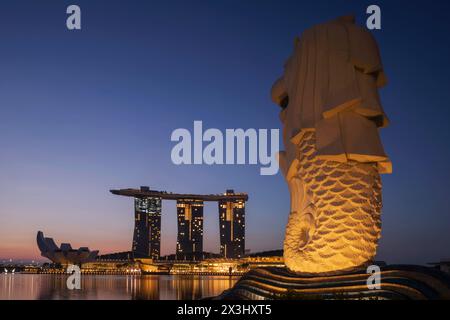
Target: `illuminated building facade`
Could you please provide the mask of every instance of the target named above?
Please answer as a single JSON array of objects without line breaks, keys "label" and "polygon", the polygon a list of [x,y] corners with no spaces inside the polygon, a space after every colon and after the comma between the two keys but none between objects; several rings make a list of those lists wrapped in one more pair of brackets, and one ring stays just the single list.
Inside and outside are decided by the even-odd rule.
[{"label": "illuminated building facade", "polygon": [[[245,199],[225,199],[218,202],[219,206],[220,250],[221,255],[225,258],[231,258],[235,259],[244,257],[245,251]],[[235,191],[231,190],[227,190],[226,195],[233,195]]]},{"label": "illuminated building facade", "polygon": [[146,197],[144,198],[135,198],[135,224],[133,241],[132,250],[134,257],[148,257],[154,259],[159,259],[160,255],[161,224],[161,197]]},{"label": "illuminated building facade", "polygon": [[178,228],[176,252],[176,260],[192,260],[199,261],[205,259],[207,254],[203,252],[203,210],[204,202],[218,202],[220,225],[220,253],[222,257],[229,259],[237,259],[245,257],[245,203],[249,196],[245,193],[236,193],[232,190],[219,194],[184,194],[162,191],[150,190],[148,186],[143,186],[139,189],[127,188],[128,189],[109,190],[112,194],[135,198],[135,226],[132,250],[134,258],[150,258],[157,261],[160,257],[161,215],[161,200],[177,200],[177,216]]},{"label": "illuminated building facade", "polygon": [[177,240],[176,255],[178,260],[201,260],[203,252],[203,200],[183,199],[177,199],[177,215],[178,229]]}]

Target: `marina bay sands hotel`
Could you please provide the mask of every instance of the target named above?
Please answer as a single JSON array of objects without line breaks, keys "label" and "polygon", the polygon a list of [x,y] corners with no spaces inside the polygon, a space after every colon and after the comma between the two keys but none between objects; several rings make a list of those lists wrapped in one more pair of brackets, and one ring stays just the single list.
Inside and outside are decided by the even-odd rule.
[{"label": "marina bay sands hotel", "polygon": [[161,216],[162,200],[177,200],[177,222],[178,230],[177,237],[176,256],[177,260],[201,260],[203,253],[203,206],[205,201],[218,201],[220,240],[220,254],[225,258],[239,258],[244,256],[245,248],[245,203],[249,196],[245,193],[236,193],[232,190],[228,190],[223,194],[200,195],[196,194],[179,194],[152,190],[148,187],[143,186],[138,189],[131,189],[109,190],[113,194],[134,198],[135,222],[132,249],[134,257],[148,257],[158,261],[160,257],[161,227]]}]

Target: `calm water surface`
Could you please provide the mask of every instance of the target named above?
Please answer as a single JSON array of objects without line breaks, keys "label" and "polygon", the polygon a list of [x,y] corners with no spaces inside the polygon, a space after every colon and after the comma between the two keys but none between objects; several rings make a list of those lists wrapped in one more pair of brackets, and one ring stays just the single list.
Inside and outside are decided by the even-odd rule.
[{"label": "calm water surface", "polygon": [[216,276],[197,276],[163,275],[130,276],[122,275],[82,275],[81,282],[81,290],[68,290],[66,286],[67,275],[27,274],[0,274],[0,300],[11,299],[39,299],[43,300],[54,299],[107,299],[120,300],[141,299],[168,300],[185,299],[189,300],[215,296],[234,285],[240,277]]}]

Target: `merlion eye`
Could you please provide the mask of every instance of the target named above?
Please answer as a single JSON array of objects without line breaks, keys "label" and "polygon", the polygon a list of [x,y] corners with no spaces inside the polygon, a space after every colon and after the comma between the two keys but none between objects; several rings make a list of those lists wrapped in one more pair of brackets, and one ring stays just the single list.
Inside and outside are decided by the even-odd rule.
[{"label": "merlion eye", "polygon": [[287,95],[281,99],[279,103],[279,106],[283,109],[287,108],[287,107],[289,103],[289,96]]}]

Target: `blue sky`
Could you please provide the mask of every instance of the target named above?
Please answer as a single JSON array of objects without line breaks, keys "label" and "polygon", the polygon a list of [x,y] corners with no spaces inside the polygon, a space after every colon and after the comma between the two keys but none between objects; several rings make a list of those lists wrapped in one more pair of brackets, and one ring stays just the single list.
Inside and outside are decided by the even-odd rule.
[{"label": "blue sky", "polygon": [[[103,253],[130,249],[133,225],[132,200],[111,195],[108,189],[148,185],[155,189],[196,193],[219,193],[229,188],[250,193],[247,208],[247,247],[253,251],[281,248],[289,210],[289,194],[282,176],[259,176],[259,166],[176,166],[171,162],[170,153],[174,143],[170,141],[171,132],[178,127],[192,129],[194,120],[202,120],[204,128],[280,128],[278,109],[270,100],[270,86],[282,72],[283,63],[292,51],[294,38],[311,25],[351,13],[363,24],[366,18],[365,8],[373,2],[358,1],[144,1],[3,1],[0,5],[0,251],[0,258],[35,258],[39,256],[34,239],[38,229],[60,241],[100,249]],[[383,176],[383,229],[378,258],[394,263],[423,263],[449,257],[450,228],[449,163],[450,74],[447,13],[450,6],[447,2],[377,1],[382,11],[382,30],[373,32],[378,41],[389,82],[381,91],[383,106],[392,123],[382,133],[385,148],[394,165],[394,174]],[[163,203],[162,249],[164,254],[175,252],[176,230],[175,204],[167,201]],[[205,249],[218,252],[218,215],[215,203],[205,205]],[[67,5],[79,4],[82,11],[82,31],[68,31],[65,25]]]}]

